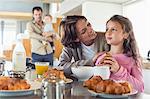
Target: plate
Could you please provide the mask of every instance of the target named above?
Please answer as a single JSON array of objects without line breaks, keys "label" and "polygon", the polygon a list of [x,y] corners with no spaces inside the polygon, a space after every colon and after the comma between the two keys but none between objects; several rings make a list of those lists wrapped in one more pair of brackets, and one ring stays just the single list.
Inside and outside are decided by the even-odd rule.
[{"label": "plate", "polygon": [[[64,82],[64,80],[62,81],[66,84],[72,83],[74,81],[72,79],[66,78]],[[34,80],[41,83],[43,79],[44,78],[38,78],[40,79],[38,79]]]},{"label": "plate", "polygon": [[101,93],[97,93],[92,90],[88,90],[90,89],[87,90],[93,95],[96,96],[100,96],[106,98],[115,98],[113,99],[118,98],[127,98],[129,96],[133,96],[131,95],[137,94],[138,91],[134,89],[133,89],[131,93],[129,93],[121,95],[117,95],[109,94]]},{"label": "plate", "polygon": [[30,95],[34,93],[34,90],[40,89],[41,87],[41,83],[36,81],[28,81],[28,82],[31,86],[31,88],[30,89],[20,90],[0,90],[0,97],[3,96],[19,96]]}]

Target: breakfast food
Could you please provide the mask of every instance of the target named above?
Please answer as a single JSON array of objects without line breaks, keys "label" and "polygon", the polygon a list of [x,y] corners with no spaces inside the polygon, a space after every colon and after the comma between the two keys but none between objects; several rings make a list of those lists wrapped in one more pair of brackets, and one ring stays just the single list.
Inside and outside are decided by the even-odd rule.
[{"label": "breakfast food", "polygon": [[20,90],[29,89],[31,87],[30,84],[27,83],[26,80],[17,78],[6,77],[4,76],[0,76],[0,90]]},{"label": "breakfast food", "polygon": [[[94,75],[92,78],[84,82],[83,85],[84,86],[91,90],[92,90],[98,93],[114,94],[119,95],[129,93],[132,91],[131,85],[127,82],[119,82],[121,83],[117,82],[116,82],[112,80],[103,80],[98,76],[95,77]],[[95,79],[96,78],[98,79]]]},{"label": "breakfast food", "polygon": [[103,55],[105,55],[100,61],[98,64],[105,65],[104,61],[107,57],[111,57],[113,56],[109,53],[107,52]]},{"label": "breakfast food", "polygon": [[96,88],[96,86],[95,85],[103,79],[99,76],[93,76],[91,79],[84,81],[83,86],[88,87],[88,89],[95,90]]},{"label": "breakfast food", "polygon": [[53,76],[58,78],[59,79],[64,80],[65,82],[66,78],[63,71],[62,70],[58,70],[54,68],[49,68],[48,71],[47,71],[43,74],[43,78],[49,78]]}]

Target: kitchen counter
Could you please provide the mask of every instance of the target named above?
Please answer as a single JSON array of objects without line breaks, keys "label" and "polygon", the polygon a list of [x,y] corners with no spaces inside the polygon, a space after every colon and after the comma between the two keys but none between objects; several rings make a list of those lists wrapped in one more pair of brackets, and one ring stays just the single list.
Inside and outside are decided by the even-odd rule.
[{"label": "kitchen counter", "polygon": [[[73,82],[73,83],[69,85],[69,88],[67,85],[67,89],[68,91],[61,95],[63,95],[63,98],[61,99],[97,99],[100,97],[92,96],[88,91],[88,90],[83,87],[81,82]],[[143,63],[144,64],[143,67],[143,73],[144,81],[145,89],[145,93],[143,93],[131,96],[130,97],[129,99],[149,99],[150,97],[150,83],[149,85],[150,80],[148,76],[150,75],[150,61],[146,60],[144,60]],[[0,99],[41,99],[41,95],[40,94],[36,95],[35,94],[33,95],[12,97],[0,97]],[[12,66],[11,62],[6,62],[5,67],[6,70],[8,70],[12,68]],[[105,98],[101,98],[99,99],[103,99]]]}]

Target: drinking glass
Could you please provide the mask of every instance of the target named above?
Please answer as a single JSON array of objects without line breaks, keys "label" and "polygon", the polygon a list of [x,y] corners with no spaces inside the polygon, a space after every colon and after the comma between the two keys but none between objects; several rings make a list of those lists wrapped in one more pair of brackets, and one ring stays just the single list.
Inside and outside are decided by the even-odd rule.
[{"label": "drinking glass", "polygon": [[35,62],[35,67],[38,78],[40,78],[43,74],[43,73],[47,71],[49,66],[49,62]]}]

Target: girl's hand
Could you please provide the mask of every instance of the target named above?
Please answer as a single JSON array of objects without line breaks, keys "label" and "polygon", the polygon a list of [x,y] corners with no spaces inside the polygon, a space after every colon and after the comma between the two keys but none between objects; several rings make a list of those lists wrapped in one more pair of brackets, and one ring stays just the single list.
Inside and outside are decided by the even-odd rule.
[{"label": "girl's hand", "polygon": [[101,51],[100,53],[97,53],[92,60],[93,60],[94,65],[95,63],[100,55],[101,55]]},{"label": "girl's hand", "polygon": [[105,64],[109,66],[110,67],[110,71],[114,73],[118,71],[120,67],[118,63],[115,58],[108,56],[110,57],[105,57],[104,61],[103,59],[103,64]]}]

